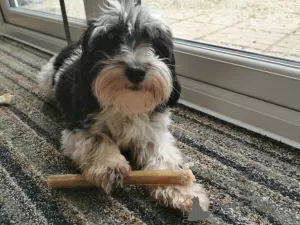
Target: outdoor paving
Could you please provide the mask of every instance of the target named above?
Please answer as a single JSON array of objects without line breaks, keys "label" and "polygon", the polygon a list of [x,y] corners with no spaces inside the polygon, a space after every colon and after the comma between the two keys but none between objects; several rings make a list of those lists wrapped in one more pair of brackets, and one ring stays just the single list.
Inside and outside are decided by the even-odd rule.
[{"label": "outdoor paving", "polygon": [[[247,51],[299,61],[300,61],[300,14],[277,11],[264,13],[256,10],[244,9],[240,10],[228,8],[202,8],[200,6],[195,8],[175,9],[169,9],[163,8],[161,11],[163,17],[167,20],[173,31],[175,37],[185,39],[224,46],[236,49]],[[82,0],[65,0],[68,16],[85,19],[85,15]],[[55,13],[60,13],[58,1],[54,5],[52,0],[43,0],[42,4],[29,4],[24,7]],[[296,4],[296,8],[300,7]]]},{"label": "outdoor paving", "polygon": [[248,13],[231,10],[194,10],[182,12],[176,11],[168,11],[164,12],[164,16],[169,23],[175,36],[180,38],[207,43],[215,44],[242,50],[254,52],[277,57],[300,61],[300,15],[292,14],[272,14],[256,16],[246,15]]}]

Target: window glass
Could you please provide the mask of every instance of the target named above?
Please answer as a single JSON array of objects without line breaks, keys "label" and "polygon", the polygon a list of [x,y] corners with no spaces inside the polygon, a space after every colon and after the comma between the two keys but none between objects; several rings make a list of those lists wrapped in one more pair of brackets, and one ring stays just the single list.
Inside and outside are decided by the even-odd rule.
[{"label": "window glass", "polygon": [[[61,12],[59,0],[11,0],[10,2],[12,6],[17,7],[43,12],[61,15]],[[83,0],[65,0],[66,11],[69,18],[70,17],[84,19],[86,18]]]},{"label": "window glass", "polygon": [[148,4],[160,10],[165,18],[169,23],[176,38],[222,46],[271,56],[300,61],[300,0],[232,0],[143,0],[142,4]]}]

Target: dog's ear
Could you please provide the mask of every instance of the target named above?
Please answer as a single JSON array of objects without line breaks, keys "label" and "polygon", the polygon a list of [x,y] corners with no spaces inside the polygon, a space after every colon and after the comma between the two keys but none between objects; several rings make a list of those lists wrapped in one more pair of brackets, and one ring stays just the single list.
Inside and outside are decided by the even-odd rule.
[{"label": "dog's ear", "polygon": [[[161,51],[163,49],[165,57],[168,58],[167,63],[172,75],[172,85],[173,85],[171,94],[168,101],[166,105],[170,107],[174,107],[177,103],[181,95],[181,85],[177,77],[176,70],[176,62],[174,52],[174,48],[173,35],[169,27],[165,32],[160,32],[160,34],[161,40],[165,40],[163,42],[164,44],[160,46]],[[163,48],[161,47],[164,46]]]},{"label": "dog's ear", "polygon": [[173,86],[171,94],[166,104],[166,106],[170,107],[174,107],[178,101],[180,97],[181,93],[181,87],[180,83],[177,78],[175,66],[176,65],[174,53],[173,35],[170,29],[163,31],[159,29],[152,33],[156,33],[156,37],[152,40],[153,46],[156,52],[163,60],[167,65],[170,71],[171,71],[172,79],[172,86]]},{"label": "dog's ear", "polygon": [[95,28],[95,24],[94,26],[96,20],[88,20],[87,23],[87,27],[86,29],[81,36],[79,42],[81,44],[82,50],[81,65],[82,63],[81,68],[83,70],[90,71],[86,69],[88,69],[92,62],[91,61],[91,54],[90,54],[93,50],[93,45],[91,39],[92,34]]},{"label": "dog's ear", "polygon": [[172,75],[173,85],[172,91],[169,99],[167,103],[167,106],[172,107],[174,107],[177,103],[180,97],[181,93],[181,85],[178,79],[177,78],[175,67],[176,64],[175,59],[174,53],[172,49],[171,54],[169,58],[170,60],[170,65],[169,67],[171,71]]},{"label": "dog's ear", "polygon": [[86,29],[81,36],[79,42],[81,43],[82,49],[83,51],[87,51],[89,46],[91,35],[94,29],[94,24],[95,20],[88,20],[87,23],[87,27]]}]

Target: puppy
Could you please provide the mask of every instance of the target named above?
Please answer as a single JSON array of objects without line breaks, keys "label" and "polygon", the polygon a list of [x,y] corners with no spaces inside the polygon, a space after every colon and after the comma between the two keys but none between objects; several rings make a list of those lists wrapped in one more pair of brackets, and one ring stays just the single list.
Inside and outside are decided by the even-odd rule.
[{"label": "puppy", "polygon": [[[72,159],[77,164],[88,181],[110,193],[114,187],[120,186],[125,175],[131,170],[131,166],[121,152],[129,148],[132,156],[132,162],[139,170],[161,170],[165,169],[176,170],[182,169],[184,164],[181,153],[175,146],[175,141],[169,130],[170,120],[170,114],[169,109],[176,104],[180,96],[181,88],[176,76],[172,34],[170,28],[161,20],[160,16],[151,10],[132,1],[126,1],[108,0],[100,18],[89,21],[87,28],[79,41],[66,47],[43,67],[38,77],[39,84],[44,90],[46,95],[56,101],[64,116],[65,128],[62,134],[62,147],[65,155]],[[192,197],[198,197],[202,209],[207,210],[209,202],[202,187],[198,183],[187,187],[174,186],[170,187],[149,187],[150,196],[163,205],[186,211],[190,211],[192,207]]]}]

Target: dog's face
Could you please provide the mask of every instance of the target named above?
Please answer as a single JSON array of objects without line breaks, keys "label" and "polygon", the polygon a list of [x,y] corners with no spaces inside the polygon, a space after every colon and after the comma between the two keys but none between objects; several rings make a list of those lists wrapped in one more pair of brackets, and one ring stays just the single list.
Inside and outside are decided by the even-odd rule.
[{"label": "dog's face", "polygon": [[89,23],[88,28],[82,39],[82,49],[83,53],[82,57],[83,67],[90,72],[89,77],[94,95],[102,105],[109,106],[113,106],[119,111],[125,113],[142,113],[150,111],[160,105],[167,105],[172,106],[177,102],[180,95],[180,86],[177,80],[175,72],[175,63],[173,51],[173,43],[171,31],[163,22],[160,17],[147,9],[140,6],[135,6],[133,1],[108,1],[109,6],[100,18]]}]

